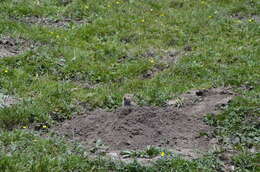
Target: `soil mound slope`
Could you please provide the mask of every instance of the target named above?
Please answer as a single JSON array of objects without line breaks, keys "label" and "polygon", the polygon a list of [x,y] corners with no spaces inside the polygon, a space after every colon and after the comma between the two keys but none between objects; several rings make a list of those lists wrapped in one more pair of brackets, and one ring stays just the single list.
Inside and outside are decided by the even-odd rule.
[{"label": "soil mound slope", "polygon": [[146,148],[148,145],[168,148],[182,154],[194,157],[197,151],[206,151],[210,149],[211,141],[210,136],[204,133],[209,133],[213,129],[203,122],[203,115],[209,113],[214,113],[229,102],[233,96],[233,94],[225,88],[215,89],[192,91],[182,95],[175,100],[169,101],[170,106],[164,107],[123,107],[118,109],[114,112],[106,112],[101,110],[97,110],[81,116],[77,116],[70,120],[66,121],[54,129],[59,133],[67,136],[72,139],[80,141],[89,146],[93,146],[97,140],[101,140],[105,145],[109,146],[108,150],[113,151],[129,149],[134,150]]}]

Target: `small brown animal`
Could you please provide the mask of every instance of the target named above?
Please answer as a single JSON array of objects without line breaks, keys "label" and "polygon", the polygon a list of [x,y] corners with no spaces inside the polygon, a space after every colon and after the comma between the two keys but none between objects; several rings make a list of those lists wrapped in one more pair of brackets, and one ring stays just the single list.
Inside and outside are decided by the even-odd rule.
[{"label": "small brown animal", "polygon": [[132,94],[125,94],[123,98],[122,106],[136,106],[137,105],[134,101],[134,95]]}]

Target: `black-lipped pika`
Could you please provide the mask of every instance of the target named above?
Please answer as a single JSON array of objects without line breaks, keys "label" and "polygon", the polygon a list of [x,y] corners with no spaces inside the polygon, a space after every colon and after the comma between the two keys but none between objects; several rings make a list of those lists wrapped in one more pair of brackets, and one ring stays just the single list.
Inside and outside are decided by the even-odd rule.
[{"label": "black-lipped pika", "polygon": [[137,105],[134,100],[134,95],[132,94],[125,94],[123,98],[122,106],[136,106]]}]

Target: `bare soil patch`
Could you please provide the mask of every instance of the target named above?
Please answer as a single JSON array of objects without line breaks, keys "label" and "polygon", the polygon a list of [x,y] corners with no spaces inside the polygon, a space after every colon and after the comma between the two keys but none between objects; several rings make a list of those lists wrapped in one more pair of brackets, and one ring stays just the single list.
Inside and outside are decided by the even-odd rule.
[{"label": "bare soil patch", "polygon": [[136,150],[145,149],[149,145],[159,147],[167,148],[179,153],[193,158],[198,156],[202,152],[207,152],[213,145],[211,134],[213,128],[207,125],[203,121],[203,115],[210,113],[215,113],[222,107],[227,105],[234,95],[232,92],[225,88],[214,89],[202,90],[195,90],[180,96],[183,97],[183,101],[182,106],[176,107],[176,104],[171,104],[171,106],[163,107],[142,107],[132,106],[120,108],[113,112],[107,112],[103,110],[98,110],[79,116],[75,116],[72,120],[68,120],[51,130],[63,135],[67,136],[72,139],[81,142],[92,148],[99,139],[107,146],[109,151],[128,150]]},{"label": "bare soil patch", "polygon": [[7,37],[1,37],[0,35],[0,58],[2,58],[12,56],[18,55],[24,52],[25,51],[29,50],[30,48],[34,46],[34,44],[30,41],[20,38],[14,38],[6,36]]},{"label": "bare soil patch", "polygon": [[67,28],[72,24],[83,24],[88,22],[80,19],[71,19],[67,18],[61,19],[55,19],[44,17],[30,16],[26,16],[28,17],[18,18],[14,18],[14,20],[27,24],[32,24],[45,26],[61,28]]},{"label": "bare soil patch", "polygon": [[20,101],[19,99],[12,96],[2,94],[1,92],[0,94],[0,108],[10,107],[11,106],[18,103]]}]

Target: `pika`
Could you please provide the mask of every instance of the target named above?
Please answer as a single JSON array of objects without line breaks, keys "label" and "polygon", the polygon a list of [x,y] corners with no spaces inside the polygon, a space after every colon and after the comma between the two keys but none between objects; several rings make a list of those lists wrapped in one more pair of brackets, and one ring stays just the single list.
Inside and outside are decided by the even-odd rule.
[{"label": "pika", "polygon": [[132,94],[125,94],[123,98],[122,106],[137,106],[137,105],[134,101],[134,95]]}]

